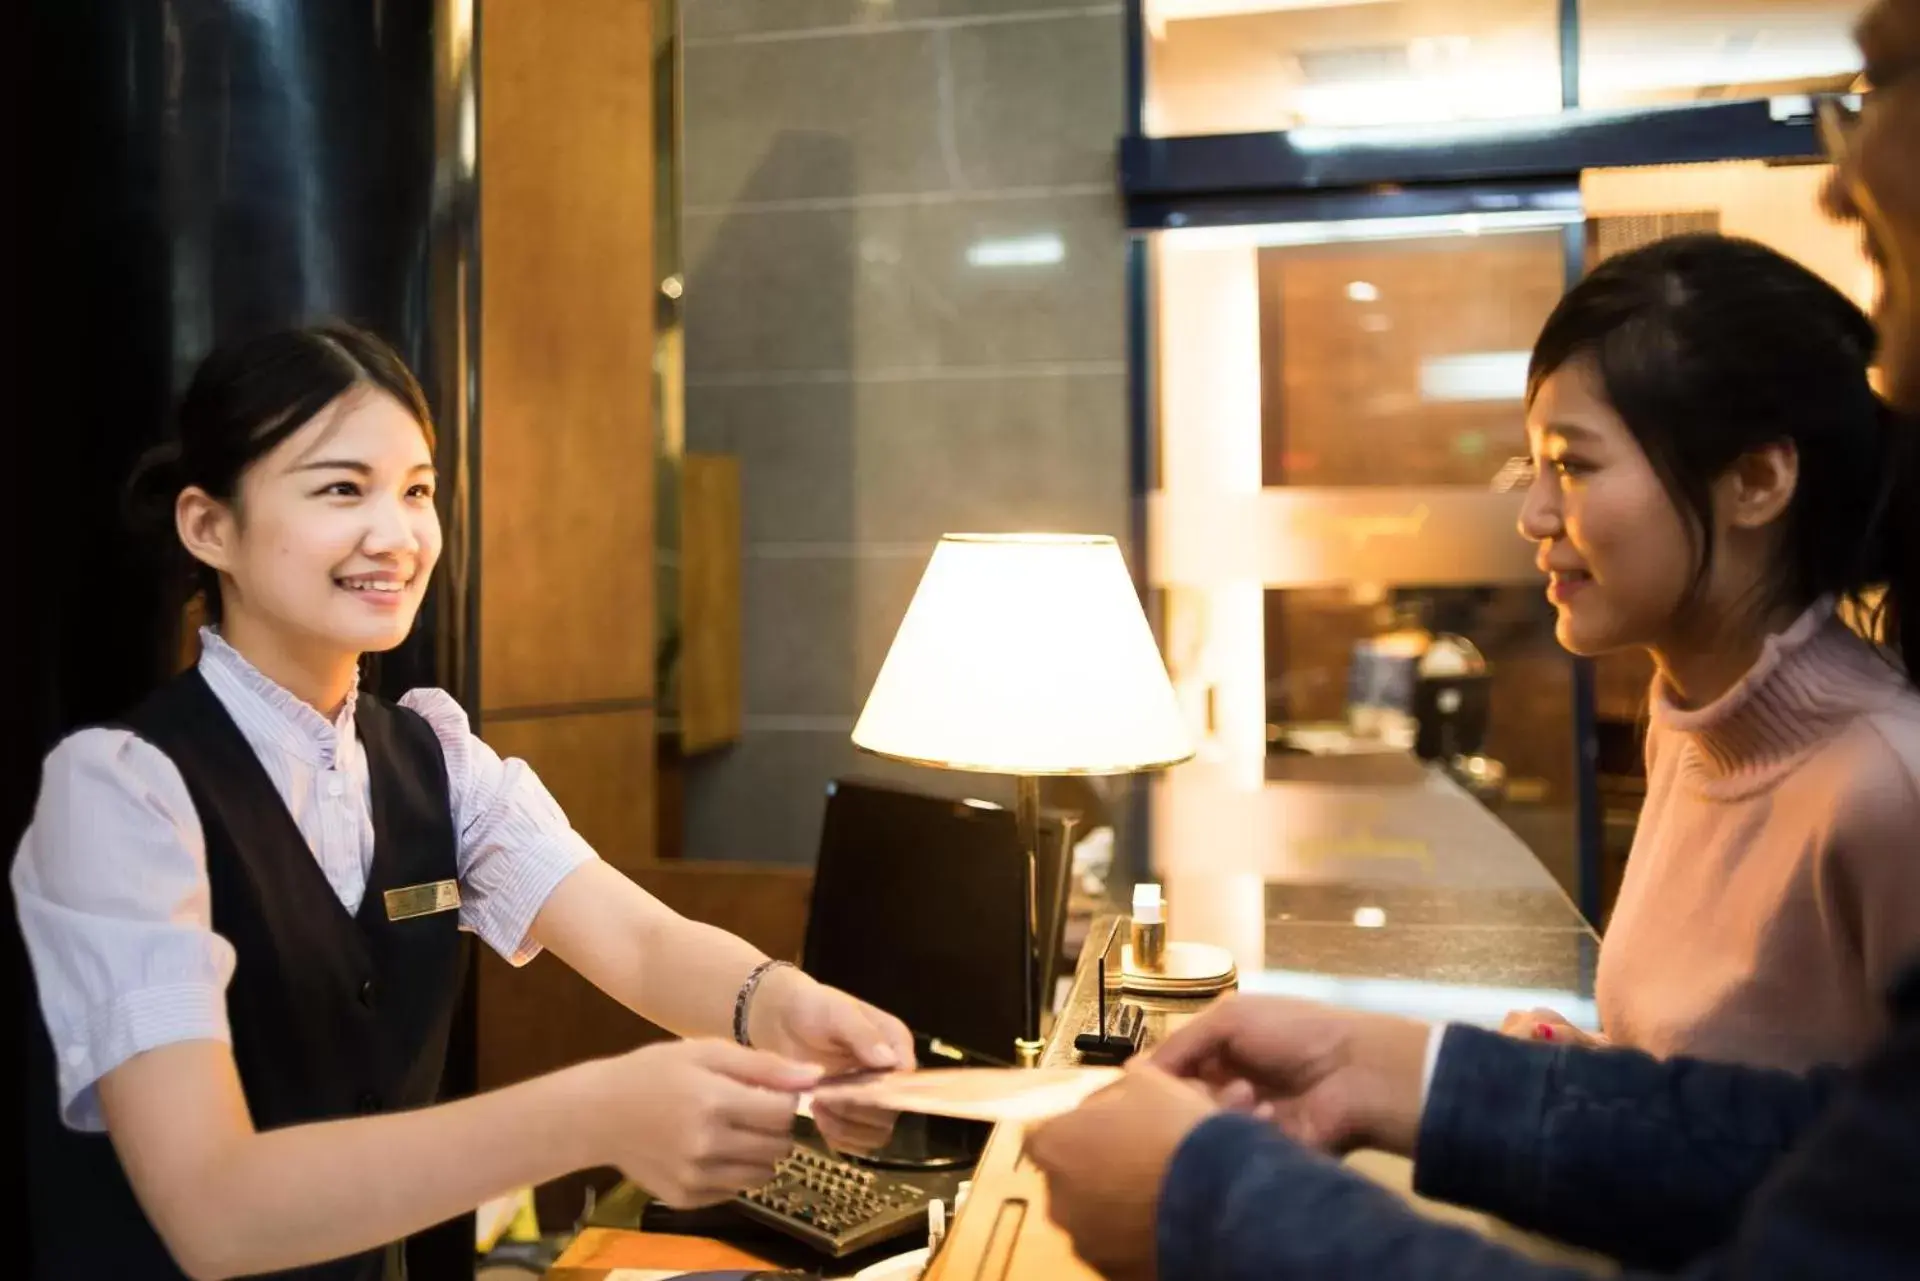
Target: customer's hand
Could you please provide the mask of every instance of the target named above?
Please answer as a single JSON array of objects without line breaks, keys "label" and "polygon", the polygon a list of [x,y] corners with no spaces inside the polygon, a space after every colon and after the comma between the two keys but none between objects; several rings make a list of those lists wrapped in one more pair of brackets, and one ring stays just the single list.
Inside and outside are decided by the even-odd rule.
[{"label": "customer's hand", "polygon": [[1600,1048],[1611,1044],[1606,1037],[1584,1031],[1553,1010],[1542,1008],[1513,1011],[1504,1018],[1500,1030],[1502,1034],[1524,1040],[1532,1040],[1590,1048]]},{"label": "customer's hand", "polygon": [[740,1191],[762,1185],[773,1177],[776,1162],[789,1154],[798,1096],[819,1080],[820,1068],[722,1041],[708,1040],[655,1044],[596,1065],[594,1109],[600,1146],[595,1163],[615,1165],[626,1177],[669,1206],[683,1208],[719,1203]]},{"label": "customer's hand", "polygon": [[1111,1281],[1132,1281],[1156,1276],[1156,1232],[1159,1201],[1168,1166],[1186,1136],[1218,1109],[1206,1093],[1195,1085],[1148,1068],[1129,1072],[1124,1079],[1088,1099],[1078,1110],[1043,1124],[1028,1134],[1025,1151],[1047,1178],[1049,1216],[1068,1234],[1079,1257]]},{"label": "customer's hand", "polygon": [[1417,1021],[1343,1010],[1287,998],[1239,996],[1221,1001],[1171,1036],[1150,1058],[1151,1067],[1204,1084],[1222,1106],[1251,1110],[1271,1118],[1295,1141],[1332,1152],[1368,1145],[1410,1156],[1419,1130],[1423,1068],[1431,1026]]},{"label": "customer's hand", "polygon": [[[749,1040],[794,1060],[818,1064],[829,1074],[865,1069],[911,1069],[916,1063],[912,1034],[899,1019],[844,992],[822,984],[796,969],[784,967],[769,971],[754,995],[749,1014]],[[861,1152],[877,1149],[890,1138],[896,1115],[857,1105],[815,1103],[812,1116],[828,1143],[837,1150]]]}]

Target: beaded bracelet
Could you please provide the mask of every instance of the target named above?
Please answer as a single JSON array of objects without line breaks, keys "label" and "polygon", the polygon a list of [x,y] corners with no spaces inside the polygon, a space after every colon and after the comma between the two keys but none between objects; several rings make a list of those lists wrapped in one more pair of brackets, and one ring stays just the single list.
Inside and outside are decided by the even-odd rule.
[{"label": "beaded bracelet", "polygon": [[767,960],[756,966],[745,979],[736,996],[733,1019],[733,1035],[738,1044],[752,1048],[748,1032],[748,1018],[750,1003],[753,996],[765,975],[776,968],[794,968],[790,962],[778,960]]}]

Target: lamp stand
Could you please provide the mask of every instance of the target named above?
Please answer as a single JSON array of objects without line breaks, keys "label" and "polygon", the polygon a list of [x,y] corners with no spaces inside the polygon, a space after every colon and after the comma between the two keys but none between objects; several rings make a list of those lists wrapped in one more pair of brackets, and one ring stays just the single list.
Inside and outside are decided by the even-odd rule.
[{"label": "lamp stand", "polygon": [[1023,1035],[1015,1041],[1016,1062],[1022,1067],[1038,1067],[1044,1050],[1041,1034],[1041,993],[1042,977],[1038,972],[1038,853],[1040,834],[1040,809],[1039,780],[1037,776],[1016,776],[1016,819],[1018,835],[1025,855],[1023,880],[1025,897],[1023,974],[1024,1002]]}]

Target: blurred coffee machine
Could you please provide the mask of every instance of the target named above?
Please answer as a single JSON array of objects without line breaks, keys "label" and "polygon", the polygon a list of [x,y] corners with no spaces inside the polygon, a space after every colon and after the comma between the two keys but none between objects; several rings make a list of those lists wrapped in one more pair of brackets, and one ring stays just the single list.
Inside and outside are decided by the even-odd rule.
[{"label": "blurred coffee machine", "polygon": [[1422,761],[1441,764],[1476,792],[1498,793],[1505,769],[1484,755],[1490,719],[1491,680],[1487,662],[1476,644],[1459,632],[1429,629],[1429,619],[1448,613],[1442,601],[1408,592],[1394,600],[1388,628],[1355,643],[1349,674],[1349,729],[1357,738],[1370,739],[1407,751]]},{"label": "blurred coffee machine", "polygon": [[1420,659],[1414,684],[1412,714],[1415,724],[1414,752],[1423,760],[1446,762],[1482,754],[1486,739],[1490,706],[1490,678],[1484,657],[1469,639],[1455,634],[1445,633],[1435,636]]}]

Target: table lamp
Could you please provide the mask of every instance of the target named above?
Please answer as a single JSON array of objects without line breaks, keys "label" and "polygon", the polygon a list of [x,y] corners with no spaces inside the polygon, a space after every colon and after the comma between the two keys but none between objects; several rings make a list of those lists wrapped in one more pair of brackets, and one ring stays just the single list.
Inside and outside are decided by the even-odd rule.
[{"label": "table lamp", "polygon": [[1026,857],[1025,1001],[1023,1035],[1014,1046],[1020,1064],[1035,1065],[1041,1053],[1037,928],[1036,855],[1039,839],[1039,779],[1044,776],[1120,774],[1168,766],[1190,759],[1194,750],[1169,678],[1117,544],[1112,537],[1056,534],[949,534],[937,544],[853,731],[855,746],[877,755],[924,766],[1015,776],[1017,827]]}]

